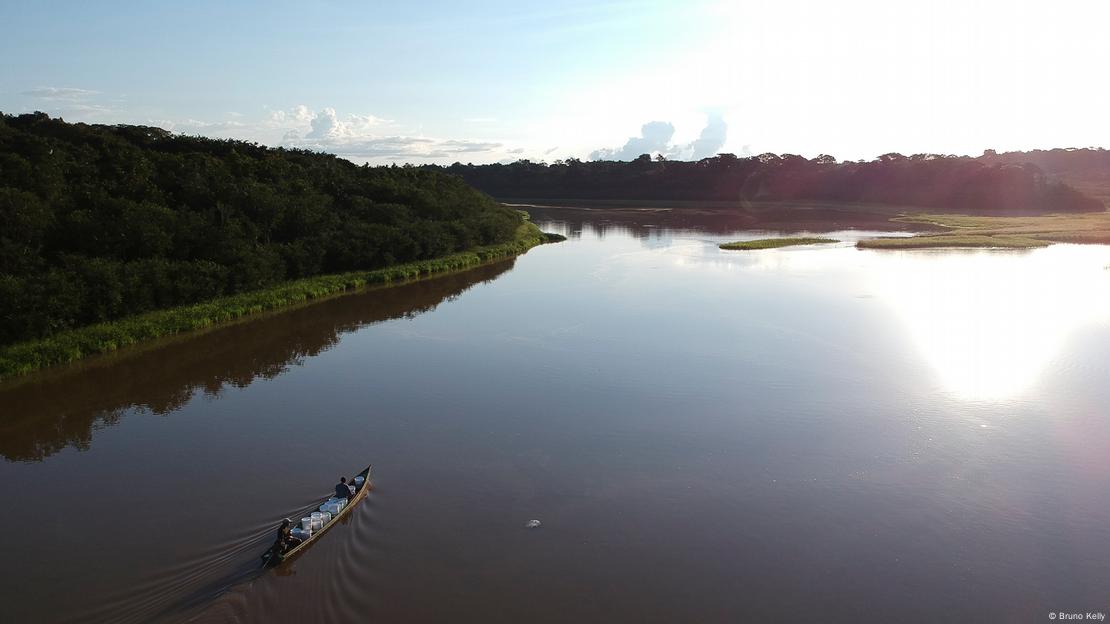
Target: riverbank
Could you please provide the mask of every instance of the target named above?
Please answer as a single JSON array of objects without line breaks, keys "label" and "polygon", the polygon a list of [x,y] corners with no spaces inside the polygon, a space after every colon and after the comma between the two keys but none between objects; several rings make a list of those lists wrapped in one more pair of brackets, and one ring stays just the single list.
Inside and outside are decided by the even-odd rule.
[{"label": "riverbank", "polygon": [[944,229],[938,233],[923,233],[908,237],[884,237],[860,240],[856,247],[874,249],[970,248],[996,248],[1025,249],[1042,247],[1055,243],[1075,243],[1110,244],[1110,212],[1099,213],[1059,214],[1013,217],[922,214],[897,217],[891,221]]},{"label": "riverbank", "polygon": [[835,239],[816,237],[787,237],[785,238],[773,238],[731,242],[718,244],[718,247],[723,250],[757,250],[796,246],[833,243],[840,242]]},{"label": "riverbank", "polygon": [[69,363],[88,357],[110,352],[142,342],[215,326],[245,317],[368,286],[406,281],[469,268],[491,261],[521,254],[540,244],[557,241],[562,237],[546,235],[530,221],[519,226],[513,241],[474,249],[438,258],[392,266],[381,269],[319,276],[288,282],[264,289],[216,299],[196,304],[161,310],[85,327],[64,331],[43,339],[19,343],[0,348],[0,381],[51,366]]}]

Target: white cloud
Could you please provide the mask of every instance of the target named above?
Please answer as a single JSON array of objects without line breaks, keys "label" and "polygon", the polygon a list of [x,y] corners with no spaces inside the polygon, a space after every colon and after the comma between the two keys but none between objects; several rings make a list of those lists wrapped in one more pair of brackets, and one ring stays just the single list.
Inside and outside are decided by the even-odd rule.
[{"label": "white cloud", "polygon": [[351,114],[341,117],[334,108],[327,107],[315,112],[302,105],[288,111],[272,111],[270,121],[272,125],[285,127],[280,144],[287,147],[332,153],[353,160],[409,160],[448,159],[470,154],[491,154],[504,147],[500,142],[432,138],[420,136],[390,135],[379,134],[381,130],[393,127],[393,121],[376,116]]},{"label": "white cloud", "polygon": [[675,128],[671,122],[654,121],[643,124],[640,137],[630,137],[622,148],[616,149],[603,148],[593,151],[589,157],[594,160],[610,160],[627,161],[632,160],[643,154],[655,155],[660,154],[669,158],[699,160],[717,154],[726,142],[728,125],[719,113],[710,113],[708,120],[697,139],[689,143],[673,143]]},{"label": "white cloud", "polygon": [[698,160],[714,156],[719,152],[726,142],[728,126],[721,115],[717,113],[711,113],[706,125],[697,139],[690,144],[691,152],[691,159]]},{"label": "white cloud", "polygon": [[670,143],[675,131],[673,124],[661,121],[651,121],[641,126],[641,136],[629,138],[623,147],[616,149],[610,149],[602,148],[591,153],[590,158],[594,160],[610,160],[627,161],[632,160],[643,154],[658,154],[671,155],[674,151],[674,147]]},{"label": "white cloud", "polygon": [[377,127],[390,124],[390,120],[383,119],[372,115],[350,115],[344,120],[340,119],[333,108],[327,107],[311,117],[309,123],[312,129],[303,136],[307,139],[324,140],[336,140],[361,137],[369,133]]},{"label": "white cloud", "polygon": [[39,87],[22,92],[23,95],[50,100],[72,100],[85,99],[99,94],[100,92],[91,90],[69,87]]}]

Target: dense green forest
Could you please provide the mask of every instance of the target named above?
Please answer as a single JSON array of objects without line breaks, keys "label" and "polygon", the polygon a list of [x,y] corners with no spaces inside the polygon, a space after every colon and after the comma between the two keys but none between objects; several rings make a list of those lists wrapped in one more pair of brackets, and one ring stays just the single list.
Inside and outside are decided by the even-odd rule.
[{"label": "dense green forest", "polygon": [[60,330],[265,287],[282,281],[328,273],[367,269],[434,257],[513,239],[523,218],[450,174],[413,167],[366,167],[326,154],[267,147],[252,143],[175,135],[154,127],[72,124],[36,113],[16,116],[0,114],[0,344],[44,337]]},{"label": "dense green forest", "polygon": [[504,199],[577,199],[825,201],[901,205],[948,211],[1013,213],[1027,212],[1104,210],[1103,204],[1045,173],[1037,165],[1024,162],[989,162],[976,158],[922,154],[909,157],[890,153],[868,162],[839,162],[829,155],[808,159],[800,156],[768,154],[743,158],[728,153],[694,162],[653,159],[645,154],[630,162],[566,160],[548,164],[523,160],[509,164],[475,165],[456,164],[443,168],[491,195]]}]

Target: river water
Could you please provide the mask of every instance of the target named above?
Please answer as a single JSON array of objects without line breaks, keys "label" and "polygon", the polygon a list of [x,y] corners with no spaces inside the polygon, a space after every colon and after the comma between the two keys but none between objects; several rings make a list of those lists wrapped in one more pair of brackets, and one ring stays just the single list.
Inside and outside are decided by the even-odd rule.
[{"label": "river water", "polygon": [[[0,583],[0,621],[427,622],[1046,621],[1049,612],[1110,611],[1110,247],[1058,245],[1033,251],[861,251],[850,246],[864,231],[832,231],[842,244],[751,252],[720,251],[717,242],[765,236],[723,216],[697,213],[538,210],[534,220],[570,240],[471,271],[337,298],[43,374],[0,389],[0,495],[7,505]],[[352,514],[285,570],[260,574],[256,567],[278,521],[327,495],[335,480],[373,462],[375,490]],[[823,235],[841,226],[827,221],[803,228]]]}]

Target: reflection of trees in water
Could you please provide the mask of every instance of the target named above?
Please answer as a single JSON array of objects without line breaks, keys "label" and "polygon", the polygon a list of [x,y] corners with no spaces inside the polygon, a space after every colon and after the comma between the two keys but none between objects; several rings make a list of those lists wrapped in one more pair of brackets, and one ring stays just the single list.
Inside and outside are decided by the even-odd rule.
[{"label": "reflection of trees in water", "polygon": [[659,239],[681,232],[723,235],[745,230],[768,230],[789,233],[846,229],[890,230],[905,229],[905,224],[892,223],[889,219],[897,212],[861,206],[793,203],[751,203],[730,208],[703,208],[679,207],[671,209],[615,207],[524,206],[534,222],[561,225],[569,238],[579,238],[585,232],[603,239],[608,233],[620,233],[642,239]]},{"label": "reflection of trees in water", "polygon": [[200,335],[185,337],[146,351],[131,352],[46,374],[0,391],[0,455],[11,461],[40,461],[68,446],[83,450],[90,448],[93,430],[116,425],[127,410],[138,409],[162,416],[183,407],[199,389],[214,397],[227,385],[244,388],[257,378],[272,379],[337,344],[341,335],[374,323],[397,318],[411,318],[436,308],[440,303],[452,300],[474,285],[491,281],[512,269],[515,260],[509,259],[460,273],[340,297],[213,330]]}]

